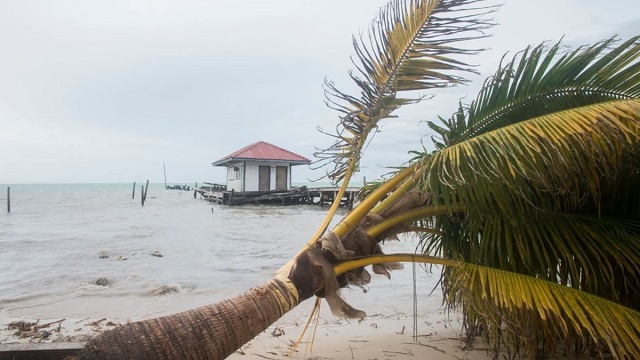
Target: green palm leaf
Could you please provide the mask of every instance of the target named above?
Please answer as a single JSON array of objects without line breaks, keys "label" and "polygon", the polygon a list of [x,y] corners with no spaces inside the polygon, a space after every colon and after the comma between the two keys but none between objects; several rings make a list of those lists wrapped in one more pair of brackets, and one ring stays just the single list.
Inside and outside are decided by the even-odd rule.
[{"label": "green palm leaf", "polygon": [[[608,350],[616,358],[637,358],[640,354],[640,312],[608,300],[564,285],[538,278],[465,262],[431,256],[411,254],[391,254],[368,256],[342,262],[333,267],[338,274],[367,265],[393,262],[416,262],[443,265],[451,271],[451,281],[446,293],[450,298],[464,300],[465,313],[482,321],[487,341],[494,341],[493,347],[497,349],[502,341],[510,345],[525,344],[528,358],[533,358],[540,355],[537,342],[541,337],[546,342],[544,350],[549,353],[554,349],[558,339],[564,339],[567,351],[574,352],[585,346],[592,350],[599,351],[601,355]],[[602,342],[591,342],[597,338]]]},{"label": "green palm leaf", "polygon": [[617,358],[637,358],[640,354],[640,313],[611,301],[565,286],[523,275],[471,264],[463,264],[452,271],[452,283],[455,287],[455,296],[463,296],[465,307],[483,317],[496,320],[493,324],[485,323],[485,326],[493,327],[497,323],[504,328],[495,328],[491,330],[503,333],[502,339],[509,338],[526,344],[529,357],[536,355],[535,343],[531,343],[535,331],[543,331],[542,337],[548,341],[546,345],[552,347],[556,339],[564,339],[568,342],[581,340],[585,342],[587,338],[599,339],[607,346],[597,343],[592,345],[601,351],[606,348]]},{"label": "green palm leaf", "polygon": [[361,90],[361,97],[355,97],[339,91],[331,82],[325,80],[325,93],[328,105],[341,113],[336,135],[331,135],[336,141],[328,148],[317,153],[319,167],[332,162],[333,168],[328,175],[335,182],[342,180],[347,172],[356,170],[361,153],[371,132],[375,130],[381,120],[392,117],[393,112],[400,106],[419,101],[419,98],[406,98],[397,96],[397,92],[430,89],[453,85],[466,82],[459,74],[472,71],[471,67],[458,59],[462,55],[474,54],[480,50],[459,47],[454,44],[483,37],[482,31],[492,24],[482,17],[496,8],[466,8],[480,0],[426,0],[402,1],[396,0],[381,10],[378,19],[372,25],[368,39],[354,39],[354,45],[358,61],[357,75],[351,72],[351,78]]},{"label": "green palm leaf", "polygon": [[530,206],[553,208],[559,205],[575,207],[584,202],[586,196],[600,201],[604,179],[614,178],[628,157],[640,156],[640,99],[631,99],[606,102],[551,114],[507,126],[448,147],[426,158],[424,166],[430,169],[424,179],[427,187],[440,195],[441,201],[457,206],[459,202],[488,210],[496,205],[493,200],[505,197],[504,191],[509,191],[504,201],[497,204],[506,213]]},{"label": "green palm leaf", "polygon": [[[461,105],[452,118],[432,127],[441,137],[435,152],[423,156],[419,163],[424,172],[422,190],[431,194],[432,205],[443,204],[453,209],[467,209],[435,217],[436,231],[423,235],[424,252],[501,270],[472,270],[463,283],[455,267],[444,267],[443,282],[449,306],[462,305],[469,336],[481,334],[497,349],[502,341],[527,344],[529,357],[541,342],[545,351],[552,351],[557,339],[571,338],[587,347],[608,348],[617,357],[638,357],[638,316],[634,310],[640,309],[640,94],[640,46],[636,37],[613,49],[609,40],[559,56],[559,43],[547,51],[542,46],[524,51],[486,83],[478,98],[467,108]],[[523,276],[562,286],[562,290],[549,290],[526,280]],[[621,330],[614,329],[622,316],[634,323]],[[580,352],[577,347],[568,352]]]},{"label": "green palm leaf", "polygon": [[561,44],[557,43],[548,49],[543,44],[533,48],[529,48],[518,54],[508,63],[500,67],[493,77],[487,79],[483,88],[475,100],[469,106],[466,115],[462,107],[453,118],[466,117],[466,122],[450,120],[445,121],[446,128],[437,127],[432,121],[433,130],[446,140],[444,145],[456,143],[505,125],[562,110],[612,100],[634,98],[640,96],[640,64],[637,60],[640,56],[640,37],[634,37],[610,50],[615,40],[609,39],[590,46],[584,46],[560,56]]}]

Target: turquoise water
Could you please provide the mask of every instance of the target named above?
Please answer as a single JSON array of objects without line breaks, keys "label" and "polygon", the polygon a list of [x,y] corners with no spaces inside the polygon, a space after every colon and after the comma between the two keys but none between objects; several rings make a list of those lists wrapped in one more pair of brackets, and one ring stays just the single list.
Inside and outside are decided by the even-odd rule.
[{"label": "turquoise water", "polygon": [[[0,193],[0,312],[13,317],[44,318],[62,318],[107,317],[132,320],[181,311],[236,295],[269,279],[312,235],[324,217],[327,208],[316,206],[251,206],[231,207],[213,204],[194,198],[191,191],[165,190],[163,184],[150,184],[144,208],[140,203],[138,184],[132,200],[132,184],[64,184],[60,185],[1,185]],[[368,311],[380,312],[397,307],[410,308],[413,285],[411,266],[393,276],[392,283],[382,276],[375,276],[367,295],[358,289],[344,291],[346,298],[357,297],[370,304]],[[389,243],[386,252],[412,252],[416,244],[411,239]],[[422,294],[427,294],[436,282],[437,275],[431,276],[420,270],[418,285]],[[11,213],[6,213],[6,186],[11,186]],[[441,298],[437,296],[426,306],[432,310],[439,305]],[[392,299],[386,292],[394,290]]]}]

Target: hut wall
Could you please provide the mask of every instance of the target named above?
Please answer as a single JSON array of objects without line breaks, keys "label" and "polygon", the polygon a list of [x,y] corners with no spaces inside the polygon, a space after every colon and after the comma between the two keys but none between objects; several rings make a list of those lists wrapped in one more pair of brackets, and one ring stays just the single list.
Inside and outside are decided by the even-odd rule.
[{"label": "hut wall", "polygon": [[276,190],[276,167],[279,166],[287,167],[287,190],[291,189],[291,165],[287,162],[253,162],[247,161],[245,171],[246,172],[244,177],[245,181],[244,191],[259,191],[259,166],[269,166],[270,168],[269,190]]}]

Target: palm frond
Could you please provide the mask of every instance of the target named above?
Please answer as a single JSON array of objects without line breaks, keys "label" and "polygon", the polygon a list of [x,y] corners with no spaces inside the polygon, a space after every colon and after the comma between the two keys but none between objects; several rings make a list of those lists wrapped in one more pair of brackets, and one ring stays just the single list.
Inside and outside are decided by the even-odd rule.
[{"label": "palm frond", "polygon": [[[608,300],[564,285],[530,276],[465,262],[431,256],[411,254],[386,254],[359,258],[339,263],[334,268],[337,275],[367,265],[392,262],[416,262],[442,265],[451,271],[452,279],[446,295],[450,297],[463,298],[466,316],[482,320],[486,335],[493,334],[488,340],[509,342],[513,345],[525,344],[528,357],[533,358],[538,354],[538,347],[546,346],[545,351],[552,352],[557,339],[564,339],[567,352],[579,352],[589,347],[601,353],[608,351],[616,358],[639,358],[640,351],[640,312]],[[544,345],[535,343],[541,337],[547,341]],[[454,305],[461,302],[449,299]],[[500,344],[494,344],[493,348],[498,349]]]},{"label": "palm frond", "polygon": [[[615,178],[625,164],[623,160],[640,155],[640,99],[614,101],[582,107],[539,117],[495,130],[448,147],[428,157],[422,165],[429,169],[424,178],[425,187],[439,195],[439,200],[457,206],[458,202],[488,210],[495,206],[504,206],[503,213],[517,211],[529,206],[552,209],[558,206],[566,207],[575,206],[582,203],[586,197],[601,200],[603,182],[607,179]],[[497,204],[493,200],[505,199]],[[504,186],[495,186],[496,182]]]},{"label": "palm frond", "polygon": [[[512,60],[501,66],[495,74],[487,80],[477,98],[466,109],[460,108],[449,121],[445,121],[445,130],[441,129],[437,131],[445,140],[441,147],[463,141],[479,134],[510,124],[530,118],[585,105],[619,99],[635,98],[640,96],[640,36],[636,36],[613,48],[614,38],[602,41],[591,46],[584,46],[568,53],[561,54],[562,44],[558,43],[548,48],[543,44],[523,51],[514,56]],[[462,123],[453,120],[462,116],[468,120]]]},{"label": "palm frond", "polygon": [[450,231],[451,224],[443,227],[442,223],[453,222],[455,218],[449,219],[442,217],[438,220],[442,229],[441,233],[431,233],[422,240],[430,254],[453,258],[463,257],[466,261],[538,277],[563,284],[613,300],[634,308],[639,308],[638,298],[631,289],[640,289],[640,221],[636,218],[599,217],[595,215],[580,215],[565,213],[535,211],[505,214],[497,211],[491,213],[470,211],[465,218],[465,236],[461,237]]},{"label": "palm frond", "polygon": [[349,74],[361,91],[360,97],[352,96],[338,90],[332,82],[325,81],[325,92],[327,105],[341,113],[333,144],[328,148],[317,152],[315,165],[319,167],[332,163],[334,168],[327,175],[333,182],[339,182],[347,172],[356,170],[362,151],[371,132],[376,130],[380,121],[393,116],[393,112],[401,106],[419,101],[421,97],[407,98],[397,96],[397,92],[430,89],[453,85],[466,82],[459,74],[472,71],[472,67],[457,59],[462,55],[473,54],[481,50],[460,47],[454,44],[486,36],[481,32],[492,24],[483,17],[488,13],[494,11],[496,7],[469,7],[481,0],[425,0],[403,1],[395,0],[381,10],[377,20],[372,24],[368,38],[353,39],[358,62],[356,66],[357,74]]},{"label": "palm frond", "polygon": [[[494,319],[492,323],[484,322],[486,333],[497,332],[502,334],[501,338],[517,343],[524,342],[527,346],[528,355],[533,358],[539,344],[532,343],[533,339],[544,338],[548,350],[558,339],[565,339],[567,346],[574,346],[578,342],[584,344],[597,339],[591,345],[601,353],[606,349],[616,358],[640,358],[640,313],[616,303],[575,289],[532,277],[487,267],[470,264],[463,264],[453,270],[452,292],[450,296],[462,296],[467,310],[485,319]],[[543,336],[532,333],[542,331]]]}]

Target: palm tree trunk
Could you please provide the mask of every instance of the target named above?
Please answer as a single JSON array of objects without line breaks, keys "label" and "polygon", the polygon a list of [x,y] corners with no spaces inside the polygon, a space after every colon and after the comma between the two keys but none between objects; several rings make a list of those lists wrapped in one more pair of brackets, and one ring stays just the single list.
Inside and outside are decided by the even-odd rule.
[{"label": "palm tree trunk", "polygon": [[180,313],[158,318],[124,324],[100,335],[90,341],[77,359],[224,359],[234,352],[244,344],[262,332],[283,315],[298,304],[297,292],[290,282],[275,278],[234,298]]}]

